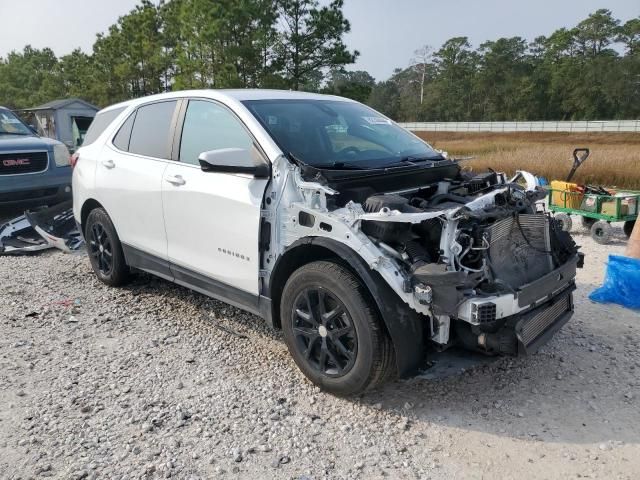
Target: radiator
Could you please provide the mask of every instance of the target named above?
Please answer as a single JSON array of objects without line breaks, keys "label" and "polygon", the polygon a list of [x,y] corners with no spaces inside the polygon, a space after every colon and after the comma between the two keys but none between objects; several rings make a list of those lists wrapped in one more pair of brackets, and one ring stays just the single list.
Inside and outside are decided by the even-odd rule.
[{"label": "radiator", "polygon": [[486,228],[490,247],[488,253],[494,278],[514,289],[518,288],[539,278],[553,270],[553,259],[549,252],[550,248],[549,218],[545,215],[537,214],[523,214],[498,221]]}]

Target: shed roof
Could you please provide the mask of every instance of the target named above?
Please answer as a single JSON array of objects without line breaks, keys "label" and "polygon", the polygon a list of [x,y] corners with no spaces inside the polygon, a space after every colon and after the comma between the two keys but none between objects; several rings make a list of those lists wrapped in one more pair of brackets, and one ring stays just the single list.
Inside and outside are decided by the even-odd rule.
[{"label": "shed roof", "polygon": [[51,101],[38,106],[26,109],[27,110],[35,111],[36,110],[57,110],[68,107],[74,104],[78,103],[82,105],[82,107],[91,109],[97,111],[101,109],[79,98],[68,98],[66,99],[60,99]]}]

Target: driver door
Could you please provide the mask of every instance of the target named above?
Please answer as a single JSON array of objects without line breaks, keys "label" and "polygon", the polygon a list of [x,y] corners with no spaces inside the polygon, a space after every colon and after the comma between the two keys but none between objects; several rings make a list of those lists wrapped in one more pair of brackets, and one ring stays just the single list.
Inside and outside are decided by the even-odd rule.
[{"label": "driver door", "polygon": [[256,178],[252,175],[209,171],[205,172],[199,167],[198,156],[203,152],[227,148],[251,149],[255,142],[246,128],[228,108],[214,101],[202,99],[190,99],[187,104],[179,143],[179,161],[170,163],[164,173],[162,184],[162,198],[168,246],[168,257],[176,280],[184,279],[188,284],[195,282],[233,287],[258,296],[259,281],[259,234],[261,205],[268,179]]}]

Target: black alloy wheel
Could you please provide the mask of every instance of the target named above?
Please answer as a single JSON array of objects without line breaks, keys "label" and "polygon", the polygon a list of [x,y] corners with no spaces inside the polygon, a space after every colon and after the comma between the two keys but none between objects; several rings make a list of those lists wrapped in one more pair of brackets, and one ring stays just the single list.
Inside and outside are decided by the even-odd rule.
[{"label": "black alloy wheel", "polygon": [[393,345],[376,308],[375,301],[358,276],[346,266],[330,260],[319,260],[301,266],[290,275],[284,287],[280,301],[280,320],[287,347],[296,364],[308,379],[325,391],[342,396],[356,395],[379,385],[392,378],[396,371],[395,357]]},{"label": "black alloy wheel", "polygon": [[112,272],[113,268],[113,249],[111,241],[104,227],[101,223],[97,222],[92,224],[88,241],[89,255],[96,260],[98,269],[101,274],[108,277]]},{"label": "black alloy wheel", "polygon": [[313,286],[305,289],[296,298],[292,315],[294,319],[293,332],[296,347],[305,360],[316,370],[320,373],[332,377],[343,376],[353,367],[357,354],[358,343],[355,328],[345,306],[331,293],[322,288]]},{"label": "black alloy wheel", "polygon": [[103,208],[95,208],[88,215],[83,225],[87,250],[92,268],[100,281],[111,286],[121,286],[129,280],[130,270],[126,262],[120,241],[114,226],[109,216]]}]

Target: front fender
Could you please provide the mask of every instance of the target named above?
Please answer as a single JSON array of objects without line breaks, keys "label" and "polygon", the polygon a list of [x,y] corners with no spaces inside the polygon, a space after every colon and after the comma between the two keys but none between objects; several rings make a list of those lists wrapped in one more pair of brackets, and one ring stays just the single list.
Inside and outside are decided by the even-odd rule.
[{"label": "front fender", "polygon": [[[395,293],[378,272],[371,270],[363,258],[348,246],[335,240],[324,237],[304,237],[292,243],[278,259],[272,272],[271,280],[278,278],[278,270],[287,263],[286,258],[295,251],[302,252],[307,247],[319,247],[344,260],[359,277],[367,288],[381,316],[393,343],[395,352],[397,369],[400,377],[406,377],[414,374],[421,364],[425,353],[423,334],[424,317],[411,308]],[[282,282],[269,282],[269,296],[278,302],[279,294],[273,290]],[[309,261],[316,260],[312,257]]]}]

